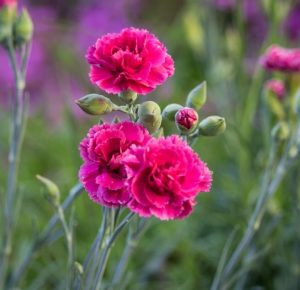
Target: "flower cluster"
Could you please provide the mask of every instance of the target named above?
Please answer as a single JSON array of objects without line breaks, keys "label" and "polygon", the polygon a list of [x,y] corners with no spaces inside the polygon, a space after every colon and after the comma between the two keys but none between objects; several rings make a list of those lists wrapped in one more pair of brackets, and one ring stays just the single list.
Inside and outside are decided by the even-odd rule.
[{"label": "flower cluster", "polygon": [[90,66],[90,78],[93,83],[108,93],[119,93],[123,91],[130,90],[140,94],[145,94],[150,92],[165,81],[169,77],[173,75],[174,71],[174,64],[172,59],[164,46],[154,35],[143,29],[127,28],[116,34],[108,34],[97,40],[96,44],[90,47],[86,56]]},{"label": "flower cluster", "polygon": [[81,142],[80,147],[81,156],[84,162],[80,169],[79,175],[80,179],[92,200],[102,205],[111,207],[126,206],[143,217],[155,216],[163,220],[181,218],[186,217],[191,211],[195,203],[195,198],[199,192],[207,192],[211,188],[212,174],[206,165],[189,146],[176,135],[164,138],[154,139],[141,125],[126,121],[115,124],[96,125],[90,129],[86,138]]},{"label": "flower cluster", "polygon": [[[96,44],[88,48],[87,59],[90,65],[90,77],[92,82],[106,92],[118,94],[120,102],[125,105],[117,105],[108,97],[97,94],[89,94],[76,101],[80,108],[86,113],[99,116],[117,111],[127,114],[131,121],[114,120],[111,124],[94,125],[80,144],[80,153],[84,162],[79,171],[79,178],[92,200],[97,203],[107,207],[125,207],[142,217],[154,216],[162,220],[179,219],[185,218],[192,212],[198,193],[210,191],[212,181],[212,173],[207,166],[192,149],[189,145],[194,143],[199,136],[217,136],[226,129],[225,119],[218,116],[211,116],[199,121],[198,113],[206,101],[206,81],[203,82],[190,91],[186,98],[186,106],[175,104],[170,104],[161,111],[160,105],[150,100],[136,104],[138,94],[145,94],[151,91],[174,73],[174,64],[164,45],[152,34],[143,29],[127,28],[118,33],[108,34],[97,40]],[[167,122],[174,122],[180,135],[164,136],[164,127]]]},{"label": "flower cluster", "polygon": [[260,59],[260,62],[262,66],[266,69],[271,71],[292,72],[300,72],[300,50],[298,49],[291,49],[283,48],[279,46],[275,45],[272,45]]}]

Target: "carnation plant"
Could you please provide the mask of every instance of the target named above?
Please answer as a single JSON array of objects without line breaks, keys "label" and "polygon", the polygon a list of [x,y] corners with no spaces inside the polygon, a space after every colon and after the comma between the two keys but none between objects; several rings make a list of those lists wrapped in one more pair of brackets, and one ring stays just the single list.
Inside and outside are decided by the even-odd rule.
[{"label": "carnation plant", "polygon": [[[210,192],[212,185],[212,170],[193,148],[196,141],[205,142],[206,137],[216,136],[224,132],[226,127],[225,118],[215,115],[201,118],[207,97],[207,85],[204,81],[183,96],[181,103],[171,103],[162,108],[148,95],[174,75],[176,64],[164,45],[155,35],[144,29],[126,28],[119,32],[102,36],[87,50],[86,59],[90,67],[89,79],[100,92],[86,95],[76,101],[77,105],[92,118],[94,124],[82,138],[78,148],[82,163],[78,171],[78,183],[71,188],[65,200],[61,199],[61,191],[52,180],[37,174],[37,178],[45,187],[46,197],[53,209],[53,214],[42,231],[33,236],[24,254],[18,255],[19,246],[24,244],[15,238],[17,213],[20,196],[18,188],[18,168],[27,112],[26,85],[26,71],[33,30],[33,24],[27,11],[18,9],[15,0],[0,0],[0,42],[10,61],[15,80],[15,89],[12,97],[11,138],[8,159],[8,175],[2,210],[3,215],[0,266],[0,290],[21,289],[24,277],[37,253],[60,238],[64,237],[68,259],[65,263],[63,289],[78,289],[90,290],[126,288],[126,274],[128,263],[139,242],[143,243],[143,234],[151,225],[151,220],[156,219],[162,222],[183,220],[190,216],[201,199],[200,193]],[[254,89],[248,95],[256,97],[245,100],[246,106],[240,126],[242,133],[237,145],[243,139],[252,148],[251,138],[260,139],[251,130],[250,121],[256,118],[255,109],[258,99],[255,93],[261,88],[264,96],[262,103],[264,113],[262,118],[263,148],[267,161],[263,166],[263,176],[255,188],[256,194],[252,199],[254,206],[247,218],[247,223],[238,236],[238,230],[234,228],[227,241],[223,241],[224,248],[210,290],[246,289],[251,270],[269,249],[268,245],[259,246],[260,235],[264,234],[263,243],[270,237],[263,232],[265,219],[276,192],[287,174],[297,174],[297,170],[293,167],[299,156],[300,125],[299,121],[300,107],[300,92],[296,74],[300,72],[300,53],[298,49],[287,49],[273,44],[260,59],[259,66],[273,74],[261,87],[262,74],[254,77]],[[99,228],[94,228],[95,239],[87,251],[84,259],[78,258],[76,251],[77,242],[74,233],[74,210],[68,211],[82,192],[84,197],[99,206]],[[116,254],[117,260],[109,259],[117,242],[124,252]],[[121,234],[127,235],[126,242],[122,244]],[[230,153],[241,157],[243,153],[237,152]],[[274,219],[267,227],[273,229]],[[84,227],[84,223],[79,220],[79,226]],[[108,273],[108,263],[113,272]],[[239,160],[240,164],[245,165],[244,160]],[[112,121],[108,122],[107,114]],[[252,151],[248,148],[251,158]]]},{"label": "carnation plant", "polygon": [[[226,130],[224,118],[212,116],[199,122],[198,113],[206,101],[206,83],[204,82],[187,94],[185,107],[179,104],[169,104],[162,112],[158,104],[150,100],[139,104],[139,95],[144,95],[151,92],[174,74],[174,63],[166,48],[154,35],[143,29],[127,28],[118,33],[105,35],[89,48],[86,58],[90,65],[90,80],[106,93],[118,94],[119,104],[113,103],[109,96],[90,94],[77,100],[77,104],[88,114],[100,116],[100,123],[92,127],[80,144],[80,152],[83,162],[79,172],[79,178],[91,200],[99,204],[103,209],[102,223],[94,242],[83,264],[81,277],[76,280],[76,289],[101,289],[105,268],[113,244],[125,226],[130,222],[127,245],[112,277],[112,287],[117,287],[122,280],[132,248],[132,244],[136,244],[151,216],[163,220],[183,219],[190,215],[196,203],[196,197],[201,192],[209,192],[212,181],[212,173],[208,167],[190,147],[200,136],[214,136]],[[161,124],[163,120],[175,123],[179,133],[164,137],[164,128]],[[112,123],[103,123],[101,116],[118,111],[123,113],[121,122],[117,117]]]}]

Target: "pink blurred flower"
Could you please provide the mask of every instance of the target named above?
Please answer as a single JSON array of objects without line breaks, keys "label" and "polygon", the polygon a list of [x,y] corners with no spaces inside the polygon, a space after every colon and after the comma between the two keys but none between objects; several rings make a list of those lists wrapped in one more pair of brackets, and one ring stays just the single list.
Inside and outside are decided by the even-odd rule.
[{"label": "pink blurred flower", "polygon": [[275,79],[270,79],[272,80],[268,80],[265,84],[265,88],[269,90],[275,94],[278,98],[279,100],[283,100],[285,96],[286,92],[284,83],[283,82],[283,81]]},{"label": "pink blurred flower", "polygon": [[4,7],[2,6],[6,6],[10,7],[13,6],[17,4],[17,0],[0,0],[0,8]]},{"label": "pink blurred flower", "polygon": [[93,126],[89,131],[87,136],[80,144],[80,152],[84,163],[81,167],[79,173],[80,180],[83,184],[91,199],[100,204],[111,207],[125,205],[129,200],[131,196],[126,185],[127,179],[127,174],[122,160],[124,152],[132,145],[144,145],[152,138],[143,126],[130,122],[126,121],[116,124],[106,124]]},{"label": "pink blurred flower", "polygon": [[87,55],[87,59],[90,64],[90,78],[93,83],[108,93],[119,93],[124,90],[131,90],[140,94],[145,94],[150,92],[165,81],[169,77],[173,75],[174,71],[174,63],[166,48],[154,35],[143,29],[127,28],[116,34],[108,34],[97,40],[96,44],[88,49]]},{"label": "pink blurred flower", "polygon": [[193,109],[191,108],[185,107],[181,109],[176,113],[175,118],[176,124],[177,124],[187,130],[189,130],[195,126],[197,124],[198,120],[198,116],[197,112]]},{"label": "pink blurred flower", "polygon": [[195,198],[199,192],[209,192],[212,181],[212,174],[206,165],[188,145],[177,136],[174,135],[166,138],[152,139],[145,147],[137,146],[132,146],[125,154],[124,160],[126,167],[130,187],[132,194],[132,199],[128,204],[129,208],[143,217],[148,217],[153,215],[162,220],[176,219],[180,219],[184,218],[190,214],[194,205],[196,204]]},{"label": "pink blurred flower", "polygon": [[300,50],[298,49],[289,49],[281,47],[277,45],[272,45],[272,46],[268,48],[265,54],[260,58],[260,62],[262,66],[266,69],[271,71],[294,72],[300,72]]}]

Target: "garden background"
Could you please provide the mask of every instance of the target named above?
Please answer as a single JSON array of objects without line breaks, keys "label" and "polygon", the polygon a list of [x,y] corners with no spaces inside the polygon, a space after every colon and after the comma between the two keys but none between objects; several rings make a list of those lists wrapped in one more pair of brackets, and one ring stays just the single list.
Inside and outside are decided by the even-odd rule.
[{"label": "garden background", "polygon": [[[15,243],[15,264],[26,253],[29,242],[42,229],[53,213],[53,209],[45,198],[45,190],[35,176],[39,174],[53,180],[59,187],[63,197],[67,196],[70,188],[78,182],[78,170],[81,164],[78,145],[90,126],[98,121],[97,117],[87,117],[73,102],[87,93],[98,92],[97,88],[90,84],[88,76],[89,67],[84,57],[88,46],[105,33],[119,31],[125,27],[131,26],[147,28],[158,36],[166,45],[175,62],[175,75],[151,95],[163,108],[166,104],[176,102],[183,105],[191,88],[206,80],[208,87],[208,100],[201,113],[201,119],[211,114],[225,116],[227,124],[226,133],[215,138],[200,138],[194,148],[214,172],[212,192],[200,194],[194,213],[186,220],[162,222],[153,218],[149,228],[142,237],[131,259],[124,283],[127,289],[137,290],[170,289],[187,290],[209,289],[217,268],[224,245],[232,230],[236,229],[236,243],[243,232],[256,200],[270,145],[270,129],[265,126],[265,117],[269,118],[269,110],[263,100],[263,83],[271,76],[259,66],[258,58],[270,44],[276,43],[289,47],[298,47],[300,38],[300,5],[297,1],[253,0],[236,1],[232,0],[122,0],[108,1],[104,0],[72,1],[46,0],[25,2],[35,25],[31,55],[29,61],[26,93],[30,98],[29,114],[22,152],[19,177],[19,198],[16,213],[18,222],[14,237]],[[240,276],[244,289],[300,289],[299,169],[295,167],[292,174],[288,174],[270,202],[262,225],[250,247],[249,253],[261,250],[259,258],[248,265],[249,272]],[[27,271],[19,289],[62,289],[67,257],[65,242],[60,238],[38,252]],[[87,194],[83,194],[74,202],[76,260],[82,262],[95,236],[101,220],[101,208],[88,198]],[[9,119],[13,81],[5,51],[0,49],[0,191],[4,191],[6,183],[8,142],[10,131]],[[122,252],[122,239],[116,243],[109,265],[108,277],[112,274],[115,264]],[[298,83],[296,74],[292,83]]]}]

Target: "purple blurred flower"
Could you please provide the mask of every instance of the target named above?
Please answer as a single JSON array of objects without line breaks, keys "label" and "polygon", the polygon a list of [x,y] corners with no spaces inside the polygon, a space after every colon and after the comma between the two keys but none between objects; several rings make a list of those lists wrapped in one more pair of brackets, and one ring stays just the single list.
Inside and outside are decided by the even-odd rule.
[{"label": "purple blurred flower", "polygon": [[95,4],[87,5],[82,3],[82,7],[79,7],[78,14],[78,26],[74,30],[74,43],[77,49],[78,48],[80,53],[85,53],[90,44],[95,42],[98,37],[107,33],[112,32],[118,31],[127,26],[131,24],[128,18],[128,8],[133,4],[135,4],[132,8],[137,9],[137,5],[129,0],[125,0],[115,1],[113,5],[109,2],[105,0],[98,0]]},{"label": "purple blurred flower", "polygon": [[216,8],[223,11],[231,10],[235,8],[236,6],[236,0],[214,0],[213,3]]},{"label": "purple blurred flower", "polygon": [[283,28],[285,33],[286,33],[290,40],[294,41],[298,39],[300,39],[300,1],[296,1],[298,2],[293,6],[283,24]]},{"label": "purple blurred flower", "polygon": [[259,48],[266,37],[268,30],[268,24],[266,16],[261,6],[261,4],[259,0],[245,0],[243,3],[243,7],[244,17],[247,28],[248,34],[247,36],[249,40],[250,48],[250,52],[252,48]]}]

